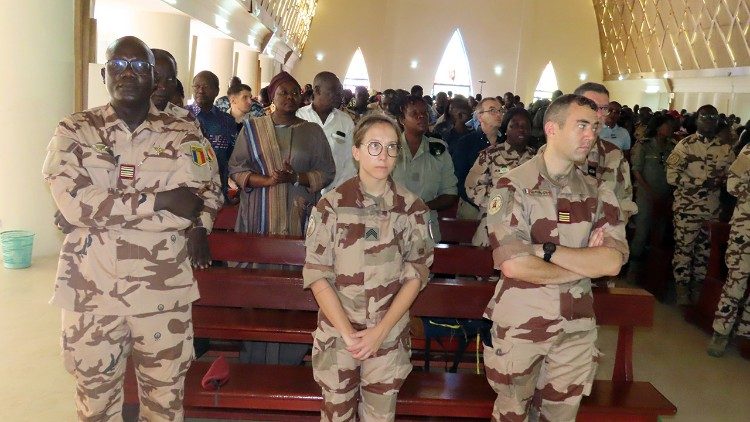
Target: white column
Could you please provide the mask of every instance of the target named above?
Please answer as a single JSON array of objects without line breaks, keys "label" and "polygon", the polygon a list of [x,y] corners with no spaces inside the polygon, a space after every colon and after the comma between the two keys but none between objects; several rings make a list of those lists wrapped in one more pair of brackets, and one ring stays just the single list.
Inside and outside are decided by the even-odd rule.
[{"label": "white column", "polygon": [[97,61],[103,64],[105,49],[116,39],[125,35],[133,35],[141,39],[151,48],[159,48],[170,52],[176,59],[178,71],[178,78],[184,83],[190,84],[192,75],[188,75],[189,70],[190,38],[190,17],[182,15],[166,13],[148,12],[109,11],[100,8],[95,15],[97,19]]},{"label": "white column", "polygon": [[3,5],[3,12],[0,16],[0,38],[5,39],[3,64],[0,69],[0,126],[4,129],[0,141],[0,230],[27,229],[36,233],[34,255],[51,255],[59,252],[61,237],[53,224],[54,204],[41,172],[47,146],[59,120],[72,112],[74,107],[74,1],[27,0]]},{"label": "white column", "polygon": [[267,86],[270,82],[273,77],[278,73],[276,63],[277,63],[272,56],[262,55],[259,55],[261,78],[261,88]]},{"label": "white column", "polygon": [[220,84],[220,91],[219,96],[226,95],[226,91],[230,80],[233,75],[234,51],[234,41],[230,39],[207,37],[209,36],[198,36],[195,66],[193,74],[187,83],[191,85],[193,76],[201,71],[208,70],[212,72],[218,76]]},{"label": "white column", "polygon": [[244,84],[249,85],[252,89],[254,96],[257,96],[260,88],[257,84],[259,65],[258,57],[259,53],[248,48],[238,47],[237,50],[239,57],[237,69],[237,76],[240,77]]}]

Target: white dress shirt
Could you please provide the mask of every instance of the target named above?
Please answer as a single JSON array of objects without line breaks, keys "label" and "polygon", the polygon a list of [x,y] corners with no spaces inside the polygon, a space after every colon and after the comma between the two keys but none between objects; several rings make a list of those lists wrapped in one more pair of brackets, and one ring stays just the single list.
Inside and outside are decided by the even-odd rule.
[{"label": "white dress shirt", "polygon": [[352,154],[351,148],[353,144],[352,136],[354,125],[353,121],[348,114],[335,108],[328,115],[325,122],[322,122],[317,112],[313,110],[312,104],[298,109],[296,116],[305,120],[317,124],[321,126],[327,138],[334,159],[336,170],[336,174],[333,181],[321,191],[325,193],[337,187],[347,180],[355,176],[357,172]]}]

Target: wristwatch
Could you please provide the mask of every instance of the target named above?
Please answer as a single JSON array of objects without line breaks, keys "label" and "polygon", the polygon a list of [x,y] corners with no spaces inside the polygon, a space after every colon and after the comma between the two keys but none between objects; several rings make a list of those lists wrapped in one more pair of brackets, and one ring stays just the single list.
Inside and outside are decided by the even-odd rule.
[{"label": "wristwatch", "polygon": [[556,250],[556,244],[551,242],[546,242],[544,243],[543,244],[543,248],[542,248],[544,253],[543,260],[546,262],[550,262],[551,258],[553,254]]}]

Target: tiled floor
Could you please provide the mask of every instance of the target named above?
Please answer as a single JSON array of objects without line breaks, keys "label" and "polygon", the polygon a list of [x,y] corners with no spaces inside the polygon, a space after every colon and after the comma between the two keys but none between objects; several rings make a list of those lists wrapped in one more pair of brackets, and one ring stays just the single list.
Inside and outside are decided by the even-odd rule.
[{"label": "tiled floor", "polygon": [[[0,269],[0,395],[3,400],[0,418],[3,422],[29,421],[40,422],[74,421],[73,395],[74,389],[71,377],[64,371],[59,355],[59,310],[46,303],[51,295],[56,261],[53,257],[36,259],[32,268],[21,270]],[[721,359],[711,358],[704,352],[708,337],[696,328],[685,323],[674,307],[656,304],[656,324],[652,329],[636,331],[635,346],[635,379],[650,381],[678,407],[678,415],[665,421],[688,422],[717,422],[750,421],[750,361],[742,360],[734,349]],[[616,337],[615,329],[603,328],[600,332],[599,344],[606,357],[600,368],[600,378],[608,378],[612,370]]]}]

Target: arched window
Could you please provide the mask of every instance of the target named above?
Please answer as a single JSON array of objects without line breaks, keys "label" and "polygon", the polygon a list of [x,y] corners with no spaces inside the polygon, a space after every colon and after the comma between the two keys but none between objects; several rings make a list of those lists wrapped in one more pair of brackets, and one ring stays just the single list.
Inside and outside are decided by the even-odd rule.
[{"label": "arched window", "polygon": [[472,94],[472,86],[471,73],[467,53],[459,30],[456,28],[445,50],[437,70],[433,87],[433,94],[442,91],[444,92],[451,91],[455,94],[459,94],[467,96]]},{"label": "arched window", "polygon": [[551,99],[553,92],[558,89],[558,85],[554,69],[552,63],[550,61],[543,71],[534,93],[534,101],[541,99]]},{"label": "arched window", "polygon": [[343,84],[344,89],[349,89],[354,91],[356,86],[364,86],[370,89],[370,84],[369,77],[363,54],[360,48],[357,48],[351,61],[346,74]]}]

